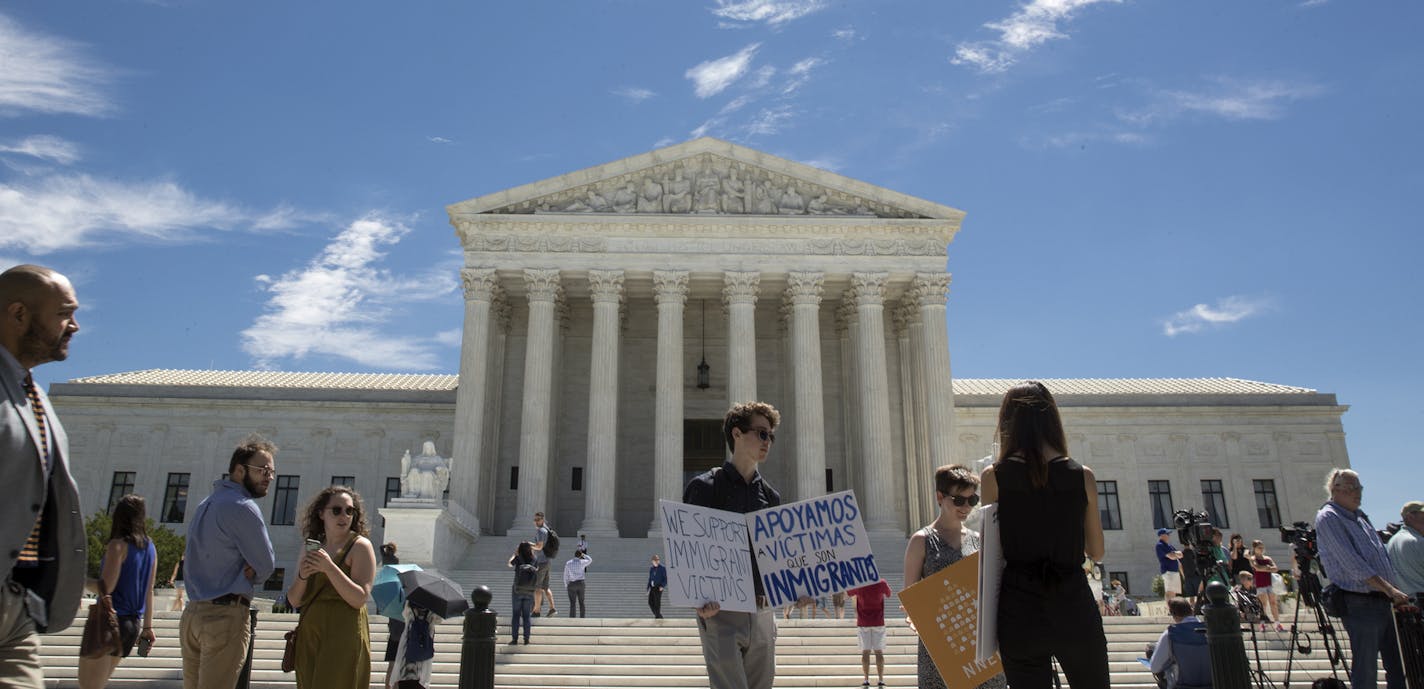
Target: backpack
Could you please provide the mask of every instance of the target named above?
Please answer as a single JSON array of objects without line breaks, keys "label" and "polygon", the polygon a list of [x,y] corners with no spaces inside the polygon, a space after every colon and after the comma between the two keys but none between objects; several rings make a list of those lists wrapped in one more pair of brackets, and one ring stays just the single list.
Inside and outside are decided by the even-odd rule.
[{"label": "backpack", "polygon": [[532,564],[526,563],[517,565],[515,575],[515,583],[516,587],[532,589],[535,585],[537,577],[537,568]]},{"label": "backpack", "polygon": [[550,527],[546,526],[547,534],[542,551],[546,558],[552,559],[557,556],[560,544],[559,538],[556,532]]}]

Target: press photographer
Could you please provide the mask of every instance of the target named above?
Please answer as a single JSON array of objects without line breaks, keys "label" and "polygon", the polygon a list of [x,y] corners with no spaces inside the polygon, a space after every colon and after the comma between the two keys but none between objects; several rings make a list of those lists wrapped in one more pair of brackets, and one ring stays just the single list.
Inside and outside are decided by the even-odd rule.
[{"label": "press photographer", "polygon": [[1407,604],[1408,596],[1396,587],[1393,570],[1385,548],[1369,519],[1360,509],[1363,488],[1357,473],[1348,469],[1333,469],[1324,484],[1331,499],[1318,511],[1315,522],[1320,561],[1332,582],[1342,593],[1343,610],[1340,616],[1350,642],[1352,657],[1350,677],[1352,689],[1374,689],[1377,685],[1378,662],[1382,658],[1389,689],[1401,689],[1405,686],[1393,619],[1393,606]]},{"label": "press photographer", "polygon": [[1215,529],[1205,512],[1194,512],[1190,507],[1173,513],[1179,540],[1183,547],[1180,563],[1185,585],[1183,595],[1194,600],[1194,610],[1199,611],[1204,602],[1203,592],[1204,584],[1210,581],[1230,582],[1225,551],[1219,545],[1219,530]]}]

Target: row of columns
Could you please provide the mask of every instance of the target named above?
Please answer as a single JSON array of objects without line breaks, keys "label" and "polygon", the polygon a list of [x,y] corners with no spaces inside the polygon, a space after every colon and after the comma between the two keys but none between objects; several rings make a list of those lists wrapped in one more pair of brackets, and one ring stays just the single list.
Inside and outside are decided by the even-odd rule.
[{"label": "row of columns", "polygon": [[[894,477],[900,473],[893,460],[885,322],[886,273],[857,272],[838,312],[850,352],[851,389],[843,421],[851,439],[848,466],[857,466],[866,526],[871,532],[904,534],[900,502],[894,496]],[[953,418],[945,307],[949,275],[919,272],[894,315],[900,348],[906,461],[902,466],[910,478],[932,476],[933,468],[950,461]],[[593,270],[588,276],[593,312],[584,522],[578,530],[589,535],[616,536],[616,474],[619,340],[624,274],[621,270]],[[529,310],[524,368],[515,524],[526,524],[545,506],[552,446],[557,303],[563,298],[558,269],[526,269],[523,274]],[[482,488],[485,439],[491,425],[484,404],[497,381],[491,380],[492,318],[503,296],[493,268],[467,268],[462,272],[466,302],[456,420],[451,514],[478,533],[478,520],[462,502],[488,495]],[[797,497],[823,494],[826,450],[820,322],[825,273],[810,271],[789,273],[784,298],[789,306],[793,400]],[[654,270],[653,284],[658,313],[653,499],[678,500],[682,491],[684,397],[683,320],[689,285],[689,271]],[[724,272],[723,297],[728,314],[728,403],[757,399],[755,310],[762,274],[754,271]],[[922,524],[928,512],[910,489],[909,513]],[[656,515],[650,525],[651,537],[661,533]]]}]

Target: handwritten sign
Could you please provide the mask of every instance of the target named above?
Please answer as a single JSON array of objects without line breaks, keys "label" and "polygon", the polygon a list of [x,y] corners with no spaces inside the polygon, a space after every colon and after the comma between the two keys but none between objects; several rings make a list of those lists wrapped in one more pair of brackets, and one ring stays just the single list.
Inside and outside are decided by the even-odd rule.
[{"label": "handwritten sign", "polygon": [[749,545],[746,515],[660,499],[659,506],[661,514],[665,556],[663,561],[668,571],[668,592],[672,605],[700,607],[709,602],[718,602],[723,610],[754,613],[756,609],[751,553]]},{"label": "handwritten sign", "polygon": [[854,494],[849,490],[747,514],[746,518],[764,589],[770,606],[777,607],[804,597],[816,598],[877,582],[881,579]]},{"label": "handwritten sign", "polygon": [[977,658],[978,602],[980,554],[976,552],[945,568],[926,577],[897,594],[948,689],[973,689],[1002,671],[1002,663],[997,653],[983,660]]}]

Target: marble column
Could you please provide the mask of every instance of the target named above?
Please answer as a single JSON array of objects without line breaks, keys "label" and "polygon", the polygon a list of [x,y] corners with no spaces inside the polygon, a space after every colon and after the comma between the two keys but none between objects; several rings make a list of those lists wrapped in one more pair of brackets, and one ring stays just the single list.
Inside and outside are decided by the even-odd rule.
[{"label": "marble column", "polygon": [[511,530],[530,530],[534,513],[545,510],[551,447],[552,373],[555,351],[555,298],[561,287],[559,269],[525,269],[524,274],[529,310],[525,354],[519,454],[519,476],[515,517]]},{"label": "marble column", "polygon": [[819,313],[824,287],[824,274],[819,272],[791,272],[788,277],[787,295],[792,305],[791,337],[792,341],[791,364],[796,415],[792,418],[796,439],[797,499],[802,500],[825,494],[825,426]]},{"label": "marble column", "polygon": [[617,481],[616,442],[618,427],[618,377],[620,322],[620,306],[623,296],[624,273],[620,270],[589,270],[589,279],[593,310],[592,348],[590,369],[587,454],[584,482],[585,502],[584,519],[580,532],[593,536],[619,536],[616,518],[616,485]]},{"label": "marble column", "polygon": [[757,399],[755,311],[761,274],[755,271],[745,272],[724,272],[724,286],[723,295],[729,318],[728,347],[728,403],[733,404]]},{"label": "marble column", "polygon": [[864,473],[864,450],[859,427],[859,418],[863,407],[856,352],[859,340],[855,305],[847,290],[836,310],[836,318],[841,347],[843,417],[842,430],[844,437],[844,487],[856,491],[858,495],[864,495],[865,487],[861,480]]},{"label": "marble column", "polygon": [[902,513],[908,532],[927,522],[921,521],[922,492],[933,483],[933,477],[923,475],[919,458],[916,431],[916,420],[924,411],[915,405],[915,387],[914,352],[911,341],[911,326],[919,311],[916,306],[903,301],[896,304],[892,310],[899,361],[900,402],[902,411],[899,427],[903,435],[903,465],[906,478],[905,492],[906,506]]},{"label": "marble column", "polygon": [[455,412],[454,441],[451,463],[450,499],[446,507],[449,515],[474,535],[480,532],[478,514],[484,468],[480,451],[483,447],[486,412],[485,405],[488,380],[490,331],[492,308],[500,288],[495,268],[466,268],[461,271],[465,300],[464,320]]},{"label": "marble column", "polygon": [[[904,301],[905,310],[913,315],[907,317],[911,355],[912,398],[914,427],[916,472],[929,486],[939,465],[934,464],[929,448],[927,416],[928,412],[924,349],[924,325],[918,309],[918,303],[911,297]],[[926,524],[938,517],[938,509],[929,490],[922,488],[918,514],[913,512],[915,524]]]},{"label": "marble column", "polygon": [[950,275],[946,273],[917,273],[911,285],[911,293],[918,303],[924,330],[922,349],[924,368],[922,377],[926,386],[926,417],[930,466],[935,467],[953,463],[954,423],[954,406],[947,332],[946,304]]},{"label": "marble column", "polygon": [[893,464],[883,300],[888,273],[857,272],[852,275],[851,292],[856,303],[859,334],[856,358],[862,397],[862,410],[859,418],[863,450],[866,491],[861,504],[865,514],[865,528],[872,533],[904,534],[897,515],[898,509],[893,490],[895,476],[899,473]]},{"label": "marble column", "polygon": [[486,529],[496,530],[495,520],[495,502],[500,481],[501,447],[501,433],[507,424],[504,420],[504,409],[505,397],[503,390],[506,345],[511,323],[512,308],[502,289],[492,305],[492,324],[489,341],[489,371],[486,375],[483,427],[484,437],[479,451],[483,461],[482,480],[478,515]]},{"label": "marble column", "polygon": [[657,499],[680,501],[682,493],[682,474],[684,443],[684,338],[683,329],[689,277],[689,271],[653,271],[653,283],[658,312],[658,322],[654,434],[654,468],[653,515],[648,538],[660,539],[662,535],[661,517]]}]

